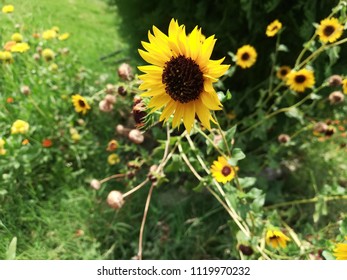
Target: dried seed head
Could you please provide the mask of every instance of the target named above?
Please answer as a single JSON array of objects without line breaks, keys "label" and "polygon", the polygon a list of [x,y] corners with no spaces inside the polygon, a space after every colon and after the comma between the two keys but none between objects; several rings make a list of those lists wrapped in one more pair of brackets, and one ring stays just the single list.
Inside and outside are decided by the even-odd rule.
[{"label": "dried seed head", "polygon": [[103,112],[109,112],[113,110],[113,104],[112,104],[108,102],[104,99],[105,100],[101,100],[99,104],[99,109]]},{"label": "dried seed head", "polygon": [[105,97],[106,102],[113,104],[116,102],[116,97],[115,96],[111,94],[107,94]]},{"label": "dried seed head", "polygon": [[107,197],[107,202],[110,207],[114,209],[119,209],[123,206],[124,202],[123,195],[121,192],[117,191],[114,190],[109,193]]},{"label": "dried seed head", "polygon": [[336,91],[332,92],[329,96],[330,105],[331,104],[338,104],[344,101],[344,94],[340,91]]},{"label": "dried seed head", "polygon": [[133,77],[132,69],[130,65],[126,63],[122,63],[119,67],[118,70],[118,74],[121,79],[125,80],[130,81]]},{"label": "dried seed head", "polygon": [[148,177],[149,180],[153,182],[156,182],[158,178],[157,173],[158,165],[152,165],[149,170]]},{"label": "dried seed head", "polygon": [[322,122],[317,122],[314,126],[314,132],[319,133],[325,133],[328,128],[328,125],[326,123]]},{"label": "dried seed head", "polygon": [[136,124],[136,127],[142,127],[144,124],[144,119],[146,116],[147,115],[146,110],[146,106],[141,97],[136,96],[134,99],[133,107],[132,114],[133,112],[133,117]]},{"label": "dried seed head", "polygon": [[284,144],[289,142],[290,140],[290,136],[286,134],[281,134],[278,136],[278,140],[279,142]]},{"label": "dried seed head", "polygon": [[121,86],[119,86],[117,91],[119,95],[124,96],[127,94],[127,91],[125,87]]},{"label": "dried seed head", "polygon": [[111,94],[115,93],[116,91],[116,87],[112,84],[107,84],[105,90],[106,93]]},{"label": "dried seed head", "polygon": [[20,89],[21,93],[25,95],[29,95],[31,92],[30,88],[28,88],[30,87],[26,85],[22,85]]},{"label": "dried seed head", "polygon": [[100,189],[101,185],[100,181],[96,179],[92,179],[90,183],[90,185],[93,189],[98,190]]},{"label": "dried seed head", "polygon": [[328,80],[329,86],[340,86],[342,84],[342,80],[343,80],[341,76],[339,75],[334,75],[330,76]]},{"label": "dried seed head", "polygon": [[329,137],[333,135],[336,131],[335,127],[331,126],[329,126],[325,132],[325,135]]},{"label": "dried seed head", "polygon": [[239,249],[244,255],[248,256],[252,255],[254,251],[253,250],[251,247],[246,245],[241,244],[239,245]]},{"label": "dried seed head", "polygon": [[128,137],[132,142],[136,144],[140,144],[143,143],[144,139],[144,135],[142,134],[140,130],[136,129],[131,129],[133,130],[130,130]]},{"label": "dried seed head", "polygon": [[33,55],[33,59],[37,61],[40,60],[40,54],[38,53],[34,53]]}]

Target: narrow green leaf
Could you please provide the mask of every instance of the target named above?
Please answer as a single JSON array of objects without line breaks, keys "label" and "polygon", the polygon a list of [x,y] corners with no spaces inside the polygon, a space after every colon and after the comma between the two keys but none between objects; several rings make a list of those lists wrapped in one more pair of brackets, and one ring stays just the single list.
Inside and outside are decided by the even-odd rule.
[{"label": "narrow green leaf", "polygon": [[17,237],[14,237],[11,241],[9,245],[8,249],[6,253],[6,259],[9,260],[15,260],[16,256],[17,242]]}]

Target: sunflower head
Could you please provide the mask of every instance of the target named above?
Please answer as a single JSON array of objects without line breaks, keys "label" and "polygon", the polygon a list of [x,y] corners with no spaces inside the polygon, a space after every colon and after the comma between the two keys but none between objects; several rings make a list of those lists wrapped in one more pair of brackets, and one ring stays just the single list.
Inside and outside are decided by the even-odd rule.
[{"label": "sunflower head", "polygon": [[236,64],[243,68],[248,68],[252,66],[256,61],[257,57],[257,53],[254,47],[249,45],[245,45],[243,46],[237,50],[236,57]]},{"label": "sunflower head", "polygon": [[280,30],[282,27],[282,23],[278,20],[277,19],[275,20],[267,26],[266,33],[266,34],[268,37],[272,37],[276,35]]},{"label": "sunflower head", "polygon": [[[335,246],[333,255],[335,256],[336,260],[347,260],[347,243],[337,243]],[[347,235],[345,238],[346,242],[347,240]]]},{"label": "sunflower head", "polygon": [[286,244],[289,240],[290,242],[290,238],[285,235],[285,234],[278,230],[268,230],[267,229],[265,241],[266,239],[266,244],[276,249],[276,248],[280,246],[280,247],[284,248],[288,245]]},{"label": "sunflower head", "polygon": [[88,110],[92,109],[91,108],[85,98],[78,94],[74,95],[73,95],[71,99],[74,106],[76,112],[79,113],[86,114]]},{"label": "sunflower head", "polygon": [[292,69],[288,66],[285,65],[280,67],[279,68],[276,73],[276,75],[279,79],[284,80],[285,80],[288,74]]},{"label": "sunflower head", "polygon": [[151,97],[147,107],[152,109],[151,113],[164,107],[160,117],[160,121],[168,121],[172,114],[173,116],[172,123],[173,127],[178,127],[182,119],[184,125],[188,132],[191,131],[196,115],[204,127],[210,129],[210,121],[213,120],[210,110],[220,110],[222,106],[213,87],[213,83],[217,82],[219,77],[223,75],[230,66],[221,64],[224,59],[216,60],[210,59],[216,39],[212,35],[204,40],[200,28],[196,27],[188,36],[184,25],[179,25],[177,21],[172,19],[169,26],[168,36],[154,26],[153,33],[148,33],[149,42],[142,42],[142,45],[145,50],[140,49],[139,53],[144,60],[151,65],[137,67],[146,74],[138,76],[143,81],[139,88],[146,91],[142,95],[142,97]]},{"label": "sunflower head", "polygon": [[347,94],[347,78],[346,78],[342,80],[342,85],[344,95],[345,94]]},{"label": "sunflower head", "polygon": [[291,89],[298,92],[304,92],[306,88],[311,88],[313,87],[315,83],[315,79],[313,71],[306,69],[302,69],[298,71],[292,71],[286,75],[286,83],[290,88]]},{"label": "sunflower head", "polygon": [[212,166],[211,167],[211,171],[212,175],[217,182],[226,183],[230,181],[235,178],[238,167],[234,167],[230,165],[225,157],[220,156],[217,161],[214,161]]},{"label": "sunflower head", "polygon": [[343,32],[343,26],[342,26],[337,18],[331,17],[333,18],[327,18],[321,21],[316,31],[316,33],[319,37],[320,40],[324,43],[332,43],[336,41],[336,40],[340,38]]}]

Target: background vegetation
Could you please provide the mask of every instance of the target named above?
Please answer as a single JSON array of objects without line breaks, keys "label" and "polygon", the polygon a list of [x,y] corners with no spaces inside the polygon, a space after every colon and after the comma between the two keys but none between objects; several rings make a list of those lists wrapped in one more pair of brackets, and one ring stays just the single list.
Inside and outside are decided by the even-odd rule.
[{"label": "background vegetation", "polygon": [[[136,66],[145,64],[137,53],[141,40],[147,41],[147,32],[154,25],[166,32],[170,18],[175,17],[190,30],[197,25],[201,26],[205,35],[216,34],[217,42],[214,58],[226,56],[227,62],[234,65],[232,53],[245,44],[253,44],[259,55],[256,65],[247,71],[235,68],[217,88],[221,91],[231,90],[232,98],[223,100],[224,111],[217,114],[222,126],[227,131],[237,124],[236,143],[248,157],[240,163],[241,174],[257,190],[244,199],[256,207],[264,207],[263,218],[273,223],[287,224],[297,232],[307,250],[298,256],[293,241],[285,253],[292,258],[321,258],[321,250],[326,250],[325,257],[329,258],[333,242],[339,234],[347,234],[344,199],[331,202],[325,198],[346,194],[347,179],[346,140],[344,134],[347,105],[329,106],[328,95],[337,88],[325,88],[319,93],[322,97],[305,105],[299,110],[281,115],[257,126],[249,133],[245,130],[262,119],[269,108],[256,105],[263,94],[259,89],[266,88],[274,59],[276,39],[265,37],[266,26],[277,17],[285,27],[281,40],[285,50],[277,53],[277,65],[293,65],[304,44],[316,30],[314,24],[328,16],[338,1],[283,1],[279,0],[257,1],[168,1],[109,0],[107,4],[99,0],[21,1],[14,0],[2,3],[16,6],[13,15],[0,15],[0,42],[2,47],[14,32],[21,32],[31,47],[30,51],[16,56],[13,65],[0,64],[0,137],[6,140],[7,154],[0,157],[0,259],[11,258],[24,259],[131,259],[137,252],[138,238],[147,190],[142,189],[131,196],[120,211],[112,210],[105,201],[108,193],[114,189],[126,191],[146,178],[149,167],[161,157],[166,137],[165,130],[161,125],[156,125],[145,134],[145,143],[137,145],[115,132],[118,123],[134,129],[131,112],[134,94],[138,92],[135,81],[122,81],[116,72],[122,62],[128,62],[136,73]],[[240,259],[238,248],[242,239],[222,207],[203,189],[177,155],[165,170],[167,181],[154,192],[146,225],[143,258],[148,259]],[[331,74],[347,75],[344,65],[347,48],[334,48],[320,56],[314,63],[317,84],[323,84]],[[118,101],[110,113],[100,112],[98,105],[108,84],[125,87],[129,93],[125,96],[116,95]],[[93,178],[101,179],[113,174],[129,172],[128,162],[146,159],[134,177],[121,180],[108,180],[98,192],[89,186]],[[312,126],[301,131],[308,123],[328,119],[336,131],[334,136],[321,141],[312,134]],[[59,27],[61,33],[70,32],[70,38],[66,41],[34,39],[32,33],[40,33],[54,26]],[[48,69],[51,64],[42,59],[35,61],[32,56],[37,52],[37,47],[53,49],[57,54],[54,62],[59,66],[55,72]],[[72,95],[78,93],[86,97],[93,109],[84,116],[75,112],[70,99]],[[10,135],[10,128],[15,119],[24,119],[30,123],[30,135]],[[105,149],[112,138],[119,142],[117,153],[121,161],[115,165],[108,165],[107,158],[111,153]],[[288,133],[294,139],[286,145],[279,145],[277,138],[280,133]],[[279,107],[304,98],[291,95],[274,107]],[[32,94],[26,96],[20,91],[21,85],[29,85]],[[196,144],[206,153],[204,140],[195,135]],[[77,142],[71,139],[71,129],[75,129],[81,137]],[[49,149],[42,146],[43,139],[50,139],[53,144]],[[214,160],[214,155],[209,153],[207,166]],[[63,56],[62,48],[69,48],[69,55]],[[273,206],[293,200],[294,204]],[[27,136],[30,145],[22,145]],[[270,105],[274,105],[275,98],[268,101]],[[17,244],[9,244],[17,237]],[[15,102],[7,102],[11,96]]]}]

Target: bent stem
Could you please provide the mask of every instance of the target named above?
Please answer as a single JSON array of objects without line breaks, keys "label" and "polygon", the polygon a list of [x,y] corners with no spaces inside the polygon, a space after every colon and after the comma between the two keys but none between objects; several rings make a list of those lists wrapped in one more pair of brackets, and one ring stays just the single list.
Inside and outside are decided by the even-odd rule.
[{"label": "bent stem", "polygon": [[144,228],[146,221],[148,211],[152,195],[154,187],[155,187],[155,183],[152,183],[152,184],[148,193],[146,202],[144,212],[142,221],[140,230],[139,239],[138,253],[137,255],[139,260],[142,260],[142,250],[143,238]]}]

